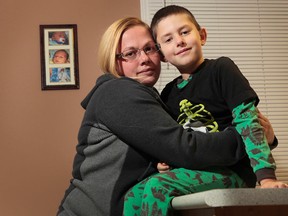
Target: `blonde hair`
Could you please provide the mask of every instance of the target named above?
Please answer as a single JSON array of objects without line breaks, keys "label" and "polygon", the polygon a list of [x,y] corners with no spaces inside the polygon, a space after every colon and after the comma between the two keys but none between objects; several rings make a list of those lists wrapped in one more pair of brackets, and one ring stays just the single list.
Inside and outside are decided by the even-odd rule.
[{"label": "blonde hair", "polygon": [[116,56],[123,33],[127,30],[135,26],[142,26],[146,28],[150,33],[151,31],[148,25],[144,22],[138,18],[134,17],[128,17],[126,18],[120,19],[111,24],[104,33],[100,41],[98,52],[98,61],[100,69],[105,73],[110,73],[117,77],[120,77],[117,69],[117,67],[118,69]]}]

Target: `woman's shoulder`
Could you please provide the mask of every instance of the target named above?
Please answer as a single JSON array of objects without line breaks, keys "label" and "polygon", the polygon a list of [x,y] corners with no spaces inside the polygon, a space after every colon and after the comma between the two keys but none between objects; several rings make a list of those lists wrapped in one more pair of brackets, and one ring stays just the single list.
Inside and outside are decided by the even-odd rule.
[{"label": "woman's shoulder", "polygon": [[97,90],[97,94],[106,95],[110,97],[132,97],[143,96],[148,93],[153,94],[154,96],[155,92],[152,87],[148,87],[131,78],[127,77],[121,77],[119,78],[114,76],[110,74],[105,74],[103,75],[97,79],[96,88],[98,91]]},{"label": "woman's shoulder", "polygon": [[88,104],[91,100],[96,101],[98,101],[99,97],[101,101],[108,97],[111,98],[115,97],[116,95],[119,96],[124,95],[125,90],[133,88],[132,86],[133,80],[127,79],[125,77],[121,78],[116,77],[111,74],[103,74],[97,78],[96,83],[94,86],[87,95],[82,102],[81,105],[84,108],[86,108]]},{"label": "woman's shoulder", "polygon": [[116,77],[110,74],[105,74],[98,78],[97,81],[96,85],[99,87],[103,86],[107,92],[107,88],[112,91],[125,91],[126,89],[137,88],[143,88],[145,89],[149,87],[147,87],[135,80],[131,78],[127,77]]}]

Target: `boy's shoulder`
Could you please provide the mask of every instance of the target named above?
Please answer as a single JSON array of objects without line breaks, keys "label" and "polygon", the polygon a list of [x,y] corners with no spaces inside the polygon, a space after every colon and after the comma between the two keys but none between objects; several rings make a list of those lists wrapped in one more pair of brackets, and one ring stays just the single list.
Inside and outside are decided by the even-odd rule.
[{"label": "boy's shoulder", "polygon": [[222,56],[214,59],[205,59],[206,62],[214,63],[216,64],[220,64],[230,62],[232,62],[232,59],[226,56]]},{"label": "boy's shoulder", "polygon": [[207,68],[212,68],[217,71],[219,70],[220,71],[224,70],[224,67],[226,71],[227,70],[235,67],[236,64],[235,63],[231,58],[225,56],[221,56],[221,57],[214,59],[205,59],[206,65],[205,69],[210,70]]}]

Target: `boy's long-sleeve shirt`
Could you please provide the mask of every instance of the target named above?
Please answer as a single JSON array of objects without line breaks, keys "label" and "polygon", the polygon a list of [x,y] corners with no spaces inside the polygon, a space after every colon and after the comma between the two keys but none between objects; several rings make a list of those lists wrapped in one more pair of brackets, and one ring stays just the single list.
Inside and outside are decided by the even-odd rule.
[{"label": "boy's long-sleeve shirt", "polygon": [[259,99],[257,95],[239,69],[230,58],[222,57],[215,60],[210,60],[206,59],[199,67],[189,78],[188,82],[181,79],[181,76],[166,85],[161,94],[161,98],[171,111],[174,118],[180,123],[190,127],[201,128],[211,132],[222,131],[233,124],[241,135],[246,147],[246,151],[249,157],[250,161],[246,158],[231,168],[239,174],[245,181],[249,187],[254,187],[256,183],[254,172],[257,177],[257,181],[267,178],[275,178],[275,164],[272,156],[264,133],[258,119],[256,109]]}]

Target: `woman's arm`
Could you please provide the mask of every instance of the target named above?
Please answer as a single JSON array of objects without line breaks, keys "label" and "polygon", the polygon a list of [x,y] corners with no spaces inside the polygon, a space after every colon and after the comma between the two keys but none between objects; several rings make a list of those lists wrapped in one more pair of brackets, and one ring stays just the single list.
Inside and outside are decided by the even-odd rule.
[{"label": "woman's arm", "polygon": [[131,79],[126,78],[116,79],[100,86],[96,92],[92,100],[95,105],[95,115],[98,116],[98,121],[106,126],[125,143],[151,157],[158,161],[164,161],[168,164],[174,167],[182,167],[192,169],[200,169],[212,166],[228,166],[234,164],[245,155],[245,149],[240,137],[234,128],[229,128],[223,132],[207,134],[199,132],[189,132],[185,130],[175,121],[171,117],[163,108],[158,100],[156,93],[151,89],[146,87]]}]

